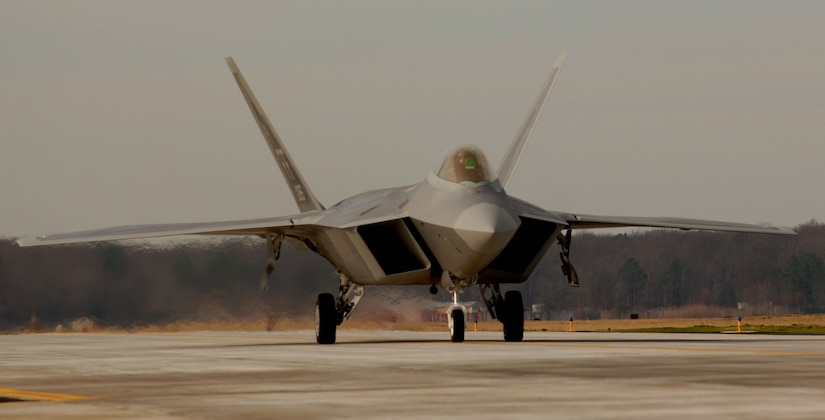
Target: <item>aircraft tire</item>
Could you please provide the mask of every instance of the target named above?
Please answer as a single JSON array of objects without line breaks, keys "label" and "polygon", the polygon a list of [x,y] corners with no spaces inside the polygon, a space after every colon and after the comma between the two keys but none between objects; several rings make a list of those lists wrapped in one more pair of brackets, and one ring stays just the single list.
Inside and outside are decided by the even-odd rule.
[{"label": "aircraft tire", "polygon": [[504,302],[504,307],[506,311],[506,316],[503,321],[504,340],[508,342],[521,342],[523,339],[524,326],[523,301],[520,291],[509,291],[505,293]]},{"label": "aircraft tire", "polygon": [[336,340],[337,315],[335,299],[332,294],[326,293],[318,295],[316,306],[316,342],[319,344],[334,344]]},{"label": "aircraft tire", "polygon": [[459,309],[453,309],[451,313],[452,320],[451,339],[452,342],[463,342],[465,333],[465,321],[464,314],[463,310]]}]

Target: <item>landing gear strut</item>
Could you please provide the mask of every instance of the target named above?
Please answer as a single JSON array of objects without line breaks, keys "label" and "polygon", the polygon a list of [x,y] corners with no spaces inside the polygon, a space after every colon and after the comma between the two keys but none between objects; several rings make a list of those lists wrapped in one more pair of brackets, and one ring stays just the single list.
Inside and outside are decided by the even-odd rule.
[{"label": "landing gear strut", "polygon": [[559,234],[557,238],[559,244],[562,249],[560,255],[562,272],[567,278],[571,287],[579,287],[579,282],[577,273],[570,260],[569,256],[570,250],[570,246],[572,239],[572,230],[567,230],[566,234]]},{"label": "landing gear strut", "polygon": [[269,287],[270,274],[274,271],[276,263],[280,256],[281,247],[284,239],[284,235],[279,235],[267,234],[266,238],[267,244],[267,262],[265,266],[264,271],[260,285],[260,289],[263,291],[268,291]]},{"label": "landing gear strut", "polygon": [[[455,277],[448,272],[444,271],[441,278],[441,286],[451,293],[453,303],[447,308],[448,320],[448,325],[450,330],[452,342],[463,342],[464,338],[466,314],[467,308],[458,302],[458,294],[470,286],[476,283],[477,279],[477,275],[470,278],[461,278]],[[437,289],[434,284],[430,290],[433,294],[437,293]]]},{"label": "landing gear strut", "polygon": [[512,342],[518,342],[523,340],[524,325],[523,302],[520,291],[508,291],[503,297],[498,283],[480,285],[480,292],[489,312],[494,319],[498,319],[503,325],[503,333],[505,341]]},{"label": "landing gear strut", "polygon": [[336,339],[336,327],[348,319],[363,296],[364,292],[363,286],[358,285],[349,280],[344,274],[339,271],[340,284],[338,296],[336,299],[332,294],[326,293],[320,294],[316,303],[316,340],[318,344],[333,344]]}]

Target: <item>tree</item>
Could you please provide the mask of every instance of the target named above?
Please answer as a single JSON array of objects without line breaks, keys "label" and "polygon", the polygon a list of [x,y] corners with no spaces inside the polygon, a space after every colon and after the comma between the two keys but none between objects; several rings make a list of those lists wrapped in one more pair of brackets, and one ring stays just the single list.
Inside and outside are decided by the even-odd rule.
[{"label": "tree", "polygon": [[679,306],[683,304],[682,291],[682,280],[684,267],[680,259],[676,259],[671,261],[670,265],[664,274],[659,278],[659,284],[662,294],[662,298],[661,305],[664,307]]},{"label": "tree", "polygon": [[626,303],[628,309],[635,309],[641,301],[641,293],[647,285],[647,275],[644,271],[639,263],[635,258],[631,257],[621,266],[618,272],[620,287],[624,288],[626,293]]},{"label": "tree", "polygon": [[788,261],[784,269],[777,272],[777,288],[782,299],[789,304],[794,305],[804,306],[825,304],[825,296],[822,296],[822,284],[825,280],[825,264],[821,258],[811,253],[805,253],[799,256],[793,255]]}]

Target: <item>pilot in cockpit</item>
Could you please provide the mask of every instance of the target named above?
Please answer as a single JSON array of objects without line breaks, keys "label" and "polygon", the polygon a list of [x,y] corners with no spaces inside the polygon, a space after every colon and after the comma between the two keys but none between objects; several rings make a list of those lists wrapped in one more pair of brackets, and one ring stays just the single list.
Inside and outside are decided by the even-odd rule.
[{"label": "pilot in cockpit", "polygon": [[437,174],[441,178],[453,182],[459,183],[464,182],[472,182],[476,183],[485,181],[490,182],[493,180],[489,170],[487,161],[482,152],[474,146],[468,145],[462,145],[447,151]]}]

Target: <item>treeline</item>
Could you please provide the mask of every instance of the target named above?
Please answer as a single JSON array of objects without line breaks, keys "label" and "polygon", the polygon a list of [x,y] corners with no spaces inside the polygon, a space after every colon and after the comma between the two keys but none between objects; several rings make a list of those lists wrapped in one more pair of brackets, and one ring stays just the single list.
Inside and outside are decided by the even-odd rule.
[{"label": "treeline", "polygon": [[796,227],[797,237],[715,232],[686,232],[670,230],[654,230],[641,233],[610,236],[574,232],[571,248],[571,259],[581,279],[581,288],[570,288],[558,267],[558,250],[551,249],[532,277],[541,280],[524,283],[525,302],[540,303],[559,313],[567,312],[594,319],[609,317],[622,318],[634,312],[651,316],[719,316],[719,313],[700,313],[708,308],[728,308],[727,315],[733,315],[739,309],[748,314],[760,314],[825,311],[825,224],[813,221]]},{"label": "treeline", "polygon": [[332,266],[309,251],[298,251],[286,245],[265,294],[259,290],[266,258],[264,242],[260,240],[243,238],[207,242],[203,241],[142,245],[107,243],[21,248],[9,240],[0,241],[0,329],[27,324],[34,313],[46,325],[82,317],[94,317],[102,325],[116,325],[125,326],[162,323],[185,319],[214,319],[257,316],[282,316],[314,309],[315,295],[320,291],[337,292],[337,280]]},{"label": "treeline", "polygon": [[[334,267],[315,254],[285,245],[267,293],[259,291],[266,256],[264,241],[252,238],[136,245],[116,243],[20,248],[10,240],[0,240],[0,329],[24,325],[34,313],[47,325],[84,316],[96,317],[102,325],[129,325],[170,322],[180,319],[311,315],[317,293],[338,291]],[[542,317],[624,317],[630,314],[700,316],[689,308],[742,308],[749,313],[787,311],[819,312],[825,308],[825,225],[814,221],[798,226],[799,237],[784,237],[768,235],[661,230],[615,235],[574,232],[570,256],[582,282],[579,288],[570,288],[559,267],[558,248],[553,246],[526,284],[502,287],[521,289],[529,313],[535,303]],[[426,286],[406,291],[427,298]],[[462,297],[466,300],[479,298],[475,287]],[[369,288],[365,300],[375,299],[379,288]],[[446,300],[446,292],[435,298]]]}]

